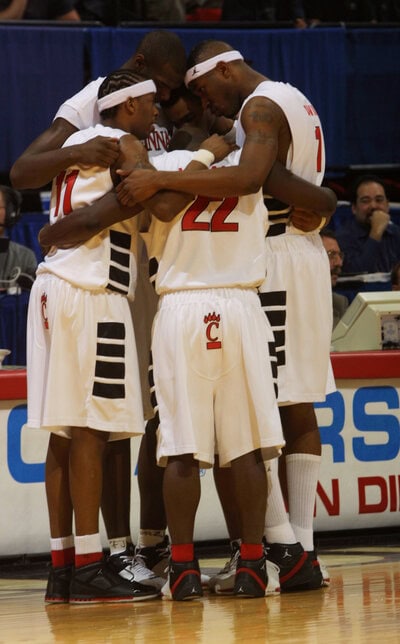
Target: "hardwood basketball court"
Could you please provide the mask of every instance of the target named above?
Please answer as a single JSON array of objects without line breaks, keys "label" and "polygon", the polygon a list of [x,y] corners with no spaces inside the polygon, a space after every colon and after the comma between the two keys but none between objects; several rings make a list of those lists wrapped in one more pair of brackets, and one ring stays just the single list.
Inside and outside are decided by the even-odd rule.
[{"label": "hardwood basketball court", "polygon": [[[228,644],[248,642],[327,644],[348,643],[400,643],[400,546],[383,547],[369,546],[321,550],[321,556],[331,575],[331,587],[315,591],[287,594],[251,600],[205,594],[201,600],[186,602],[174,602],[166,600],[152,600],[130,604],[78,606],[44,604],[45,578],[33,579],[28,577],[16,579],[6,573],[0,562],[0,643],[24,642],[45,644],[54,642],[69,644],[129,642],[136,643]],[[222,566],[226,559],[200,559],[203,572],[212,574]]]}]

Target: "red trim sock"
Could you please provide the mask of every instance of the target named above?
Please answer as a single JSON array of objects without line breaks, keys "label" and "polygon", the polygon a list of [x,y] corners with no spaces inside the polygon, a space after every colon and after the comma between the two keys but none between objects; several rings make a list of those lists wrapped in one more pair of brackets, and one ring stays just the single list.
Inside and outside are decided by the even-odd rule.
[{"label": "red trim sock", "polygon": [[59,550],[51,550],[51,558],[53,568],[63,567],[74,564],[75,551],[75,547],[70,547],[65,549]]},{"label": "red trim sock", "polygon": [[256,544],[242,543],[240,547],[240,555],[242,559],[247,560],[255,560],[260,559],[263,555],[263,544]]},{"label": "red trim sock", "polygon": [[95,553],[75,554],[75,567],[77,568],[93,563],[97,562],[102,561],[103,557],[103,552],[97,552]]},{"label": "red trim sock", "polygon": [[173,561],[180,562],[188,562],[194,560],[194,543],[189,543],[187,544],[171,545],[171,557]]}]

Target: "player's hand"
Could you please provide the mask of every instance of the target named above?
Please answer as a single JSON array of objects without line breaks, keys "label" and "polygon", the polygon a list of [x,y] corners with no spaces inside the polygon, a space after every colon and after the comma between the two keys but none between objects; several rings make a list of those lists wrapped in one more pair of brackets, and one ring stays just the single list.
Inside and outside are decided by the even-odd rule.
[{"label": "player's hand", "polygon": [[143,169],[136,169],[132,171],[127,171],[117,170],[117,172],[123,179],[116,187],[117,196],[120,203],[125,206],[131,206],[137,203],[142,203],[154,195],[158,190],[157,179],[158,173],[153,170]]},{"label": "player's hand", "polygon": [[202,142],[200,147],[209,151],[213,153],[215,157],[216,162],[221,160],[237,147],[236,145],[228,140],[225,139],[223,135],[213,134]]},{"label": "player's hand", "polygon": [[88,141],[79,145],[80,159],[79,164],[86,166],[97,166],[107,168],[114,164],[118,157],[120,152],[119,144],[119,140],[115,138],[101,136],[97,136]]},{"label": "player's hand", "polygon": [[322,218],[317,212],[310,211],[294,208],[291,213],[290,218],[290,224],[296,228],[306,233],[314,231],[321,225]]}]

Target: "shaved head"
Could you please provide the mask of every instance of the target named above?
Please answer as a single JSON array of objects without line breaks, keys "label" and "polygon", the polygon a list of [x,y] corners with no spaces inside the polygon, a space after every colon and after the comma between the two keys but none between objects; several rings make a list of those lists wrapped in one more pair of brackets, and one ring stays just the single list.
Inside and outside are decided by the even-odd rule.
[{"label": "shaved head", "polygon": [[188,68],[193,66],[200,62],[202,62],[219,54],[223,53],[227,51],[232,51],[234,48],[226,42],[214,40],[206,40],[197,44],[191,51],[188,58]]}]

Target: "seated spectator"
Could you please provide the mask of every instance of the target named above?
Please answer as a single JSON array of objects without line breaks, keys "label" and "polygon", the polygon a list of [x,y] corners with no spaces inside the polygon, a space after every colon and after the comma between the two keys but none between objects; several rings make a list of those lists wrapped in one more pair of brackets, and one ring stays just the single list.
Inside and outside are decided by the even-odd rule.
[{"label": "seated spectator", "polygon": [[184,0],[147,0],[143,4],[144,14],[142,20],[164,22],[185,22],[186,16],[186,8]]},{"label": "seated spectator", "polygon": [[292,22],[295,27],[300,28],[307,27],[305,7],[303,0],[248,0],[244,2],[241,0],[223,0],[222,5],[222,20],[231,21],[251,21]]},{"label": "seated spectator", "polygon": [[399,291],[400,291],[400,262],[397,262],[392,269],[391,274],[391,286],[392,290]]},{"label": "seated spectator", "polygon": [[[323,228],[320,233],[321,238],[329,259],[330,267],[332,289],[336,286],[338,277],[341,273],[343,262],[343,252],[341,251],[337,241],[335,233],[327,228]],[[345,296],[335,292],[332,290],[333,320],[333,330],[345,312],[349,305],[349,301]]]},{"label": "seated spectator", "polygon": [[0,20],[58,20],[79,21],[80,17],[74,6],[75,0],[0,0]]},{"label": "seated spectator", "polygon": [[116,2],[113,0],[79,0],[75,2],[75,7],[79,14],[82,20],[99,21],[106,25],[115,25],[122,22],[145,21],[170,22],[184,22],[186,17],[186,11],[185,0],[120,0]]},{"label": "seated spectator", "polygon": [[119,18],[119,7],[120,3],[115,3],[110,0],[79,0],[75,2],[75,8],[79,15],[81,20],[86,21],[95,21],[103,23],[105,25],[112,25],[116,24]]},{"label": "seated spectator", "polygon": [[352,216],[336,230],[336,235],[339,246],[344,253],[343,273],[350,274],[373,273],[381,272],[390,273],[392,267],[400,258],[400,227],[392,222],[389,213],[389,204],[384,185],[380,178],[373,175],[364,175],[358,179],[352,191],[351,199]]},{"label": "seated spectator", "polygon": [[372,22],[376,21],[376,13],[375,0],[335,0],[335,3],[330,0],[303,0],[304,7],[307,18],[314,24],[321,22]]},{"label": "seated spectator", "polygon": [[12,241],[7,237],[6,232],[18,221],[20,214],[21,197],[19,193],[7,186],[0,185],[0,292],[9,290],[16,287],[29,289],[35,279],[37,263],[36,256],[32,250],[22,245]]},{"label": "seated spectator", "polygon": [[377,16],[379,22],[387,22],[400,21],[400,0],[375,0]]}]

